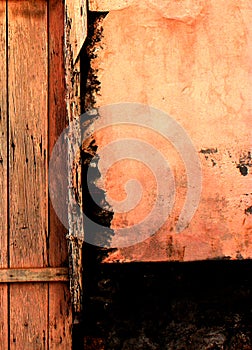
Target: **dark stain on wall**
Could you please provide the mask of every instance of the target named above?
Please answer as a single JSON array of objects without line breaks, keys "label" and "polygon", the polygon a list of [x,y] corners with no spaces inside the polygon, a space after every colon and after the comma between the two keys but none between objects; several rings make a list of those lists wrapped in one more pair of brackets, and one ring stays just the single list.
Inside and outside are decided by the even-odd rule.
[{"label": "dark stain on wall", "polygon": [[245,152],[241,155],[239,159],[239,164],[238,162],[237,167],[240,171],[241,175],[245,176],[248,175],[249,171],[249,167],[251,167],[252,165],[252,158],[251,153],[249,150],[247,153]]},{"label": "dark stain on wall", "polygon": [[248,215],[250,214],[251,216],[252,212],[252,206],[249,207],[245,209],[245,214]]},{"label": "dark stain on wall", "polygon": [[245,176],[248,175],[248,167],[246,165],[242,164],[238,164],[237,167],[240,171],[241,175]]},{"label": "dark stain on wall", "polygon": [[80,349],[141,350],[252,350],[252,277],[251,273],[252,261],[206,261],[187,263],[139,263],[117,264],[100,264],[101,259],[95,247],[86,246],[84,251],[86,267],[85,272],[85,293],[83,317],[83,322],[75,332],[75,339],[74,350]]}]

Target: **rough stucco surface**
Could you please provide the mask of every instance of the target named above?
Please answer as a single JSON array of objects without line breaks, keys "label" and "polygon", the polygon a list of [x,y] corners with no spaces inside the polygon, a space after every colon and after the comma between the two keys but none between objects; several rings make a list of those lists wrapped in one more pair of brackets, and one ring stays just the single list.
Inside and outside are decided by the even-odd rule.
[{"label": "rough stucco surface", "polygon": [[[147,142],[162,152],[169,163],[176,180],[176,201],[172,212],[163,226],[154,236],[134,246],[117,250],[110,254],[104,261],[170,261],[174,260],[187,261],[230,257],[233,259],[252,258],[252,221],[251,208],[252,202],[251,161],[251,75],[251,17],[252,9],[250,0],[237,1],[233,0],[185,1],[169,1],[152,0],[143,2],[131,1],[122,1],[116,6],[109,2],[91,1],[91,10],[110,10],[102,23],[103,30],[101,42],[96,43],[96,58],[91,59],[91,67],[96,73],[100,88],[95,97],[97,107],[119,102],[138,102],[150,105],[164,111],[181,124],[187,132],[194,144],[201,162],[203,179],[201,199],[196,213],[187,228],[180,234],[175,234],[175,226],[186,196],[186,174],[182,160],[173,148],[159,135],[152,131],[127,129],[123,130],[124,135],[137,137]],[[144,217],[155,201],[155,180],[144,166],[132,160],[127,163],[121,162],[112,167],[103,183],[104,188],[109,196],[119,200],[124,199],[123,184],[131,178],[138,178],[143,187],[144,194],[140,203],[135,209],[125,214],[115,213],[111,225],[113,230],[124,225],[133,225]],[[95,135],[98,150],[122,134],[122,130],[112,126],[108,131]]]}]

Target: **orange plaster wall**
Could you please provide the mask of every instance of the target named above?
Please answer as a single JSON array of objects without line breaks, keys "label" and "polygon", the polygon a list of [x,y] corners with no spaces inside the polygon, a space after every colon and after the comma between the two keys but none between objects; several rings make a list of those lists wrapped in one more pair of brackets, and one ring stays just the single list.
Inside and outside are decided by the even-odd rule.
[{"label": "orange plaster wall", "polygon": [[[194,144],[201,162],[202,172],[202,190],[200,203],[196,212],[188,227],[181,233],[175,233],[174,228],[186,195],[186,176],[183,162],[173,148],[159,135],[147,130],[137,132],[128,128],[122,130],[112,126],[108,132],[96,134],[96,142],[100,148],[123,134],[144,140],[163,153],[170,165],[176,181],[176,201],[172,212],[163,226],[153,237],[133,246],[119,249],[109,255],[105,261],[188,261],[230,257],[234,259],[252,257],[252,216],[249,209],[252,204],[251,159],[251,62],[252,8],[250,0],[242,0],[238,2],[234,0],[163,1],[159,0],[139,1],[119,1],[116,6],[114,1],[91,1],[94,10],[110,10],[103,22],[103,38],[101,43],[97,44],[97,57],[91,61],[92,68],[97,70],[97,77],[100,82],[100,90],[95,97],[97,107],[120,102],[139,102],[162,110],[181,124],[188,134]],[[133,225],[144,217],[155,201],[155,180],[150,172],[142,165],[131,160],[127,165],[125,160],[112,167],[101,183],[108,195],[118,200],[124,199],[123,184],[131,178],[137,178],[143,186],[143,197],[138,206],[128,213],[114,215],[111,228],[116,229],[128,225]],[[239,166],[246,166],[247,175],[242,175]]]}]

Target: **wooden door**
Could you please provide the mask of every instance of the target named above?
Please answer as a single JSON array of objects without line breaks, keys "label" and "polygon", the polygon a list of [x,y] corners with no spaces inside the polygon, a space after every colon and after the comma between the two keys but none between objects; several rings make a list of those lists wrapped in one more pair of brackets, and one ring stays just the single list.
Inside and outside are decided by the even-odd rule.
[{"label": "wooden door", "polygon": [[66,118],[63,50],[64,40],[64,3],[60,0],[8,0],[0,0],[0,177],[0,194],[1,198],[0,213],[0,288],[0,349],[71,349],[71,307],[67,277],[67,250],[65,238],[65,230],[58,220],[51,206],[48,194],[48,160],[57,137],[66,125]]}]

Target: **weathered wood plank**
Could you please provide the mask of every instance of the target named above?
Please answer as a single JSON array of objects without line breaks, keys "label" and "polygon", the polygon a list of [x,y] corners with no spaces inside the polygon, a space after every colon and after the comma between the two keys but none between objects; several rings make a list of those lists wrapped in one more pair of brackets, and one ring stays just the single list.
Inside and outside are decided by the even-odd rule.
[{"label": "weathered wood plank", "polygon": [[[79,122],[81,113],[80,92],[80,59],[74,43],[78,42],[78,50],[80,50],[82,45],[77,39],[80,34],[82,44],[86,37],[86,33],[82,31],[79,20],[85,20],[79,18],[78,6],[80,0],[72,1],[66,1],[65,45],[66,86],[67,94],[66,100],[67,104],[67,118],[69,123],[74,122],[74,128],[70,123],[69,134],[68,153],[70,167],[68,177],[68,187],[73,190],[69,191],[68,219],[69,223],[68,244],[70,286],[73,309],[76,314],[80,313],[81,309],[83,289],[82,288],[82,247],[84,240],[84,225],[82,215],[79,215],[79,208],[82,208],[81,163],[79,144],[81,135]],[[76,196],[78,197],[78,205],[75,200]],[[77,322],[77,317],[74,321]]]},{"label": "weathered wood plank", "polygon": [[47,265],[47,254],[46,250],[47,238],[47,153],[47,22],[46,2],[42,1],[34,1],[30,0],[25,2],[13,1],[9,2],[9,93],[10,99],[9,103],[10,123],[10,231],[10,267],[35,267]]},{"label": "weathered wood plank", "polygon": [[66,350],[72,349],[72,323],[71,302],[68,284],[58,283],[56,284],[50,284],[49,287],[49,350],[61,349]]},{"label": "weathered wood plank", "polygon": [[[62,1],[58,0],[51,0],[49,3],[49,155],[51,154],[53,147],[61,133],[67,124],[66,117],[65,84],[64,57],[64,5]],[[71,329],[72,319],[70,294],[68,285],[64,283],[49,284],[49,350],[62,349],[68,350],[72,348],[72,342]],[[68,264],[67,243],[66,238],[67,230],[59,220],[53,209],[51,202],[49,202],[49,262],[50,266],[60,266]],[[62,186],[67,186],[59,175],[57,182],[61,181]]]},{"label": "weathered wood plank", "polygon": [[[8,241],[7,208],[8,204],[7,183],[7,169],[8,165],[7,144],[7,89],[6,78],[7,80],[6,63],[6,5],[5,1],[0,1],[0,60],[1,64],[0,69],[0,198],[1,202],[0,209],[0,267],[8,267],[8,256],[7,249]],[[1,345],[3,349],[8,349],[8,289],[7,285],[0,285],[0,333]]]},{"label": "weathered wood plank", "polygon": [[20,285],[19,283],[11,285],[10,306],[10,349],[12,350],[16,349],[21,350],[27,349],[46,350],[48,349],[48,315],[46,306],[48,303],[48,295],[47,290],[48,288],[46,283],[26,284]]},{"label": "weathered wood plank", "polygon": [[71,29],[69,38],[70,42],[73,52],[73,62],[75,63],[76,61],[82,46],[83,46],[87,33],[87,5],[86,0],[66,0],[66,8],[69,20],[71,18]]},{"label": "weathered wood plank", "polygon": [[[59,136],[67,125],[66,108],[66,101],[65,97],[66,93],[65,84],[64,55],[64,7],[61,0],[50,0],[49,5],[49,82],[49,157]],[[49,242],[49,262],[50,266],[59,266],[63,264],[67,265],[68,256],[67,251],[67,245],[66,240],[67,230],[58,218],[53,208],[51,201],[49,200],[50,205],[49,209],[50,217],[49,225],[50,229]],[[61,174],[54,174],[57,179],[57,185],[59,188],[59,181],[63,187],[67,185],[67,179],[62,179]]]},{"label": "weathered wood plank", "polygon": [[0,75],[0,194],[1,198],[0,213],[0,267],[4,267],[8,265],[7,250],[7,208],[8,204],[7,199],[7,168],[8,164],[7,145],[7,92],[6,85],[7,81],[6,66],[6,21],[5,2],[1,1],[0,4],[0,60],[1,64]]},{"label": "weathered wood plank", "polygon": [[8,349],[8,289],[7,285],[0,285],[0,337],[2,349]]},{"label": "weathered wood plank", "polygon": [[[47,189],[47,121],[48,117],[47,110],[48,77],[47,30],[47,2],[42,1],[27,0],[29,1],[8,1],[8,8],[9,25],[8,30],[9,44],[8,69],[9,77],[10,155],[10,267],[20,268],[31,267],[46,267],[48,262],[47,249],[48,230],[47,223],[48,202]],[[44,283],[26,285],[14,284],[10,286],[10,343],[11,349],[48,349],[48,343],[48,284]]]},{"label": "weathered wood plank", "polygon": [[28,282],[51,282],[68,281],[68,268],[39,268],[37,269],[34,268],[30,269],[0,269],[0,283],[7,283]]}]

